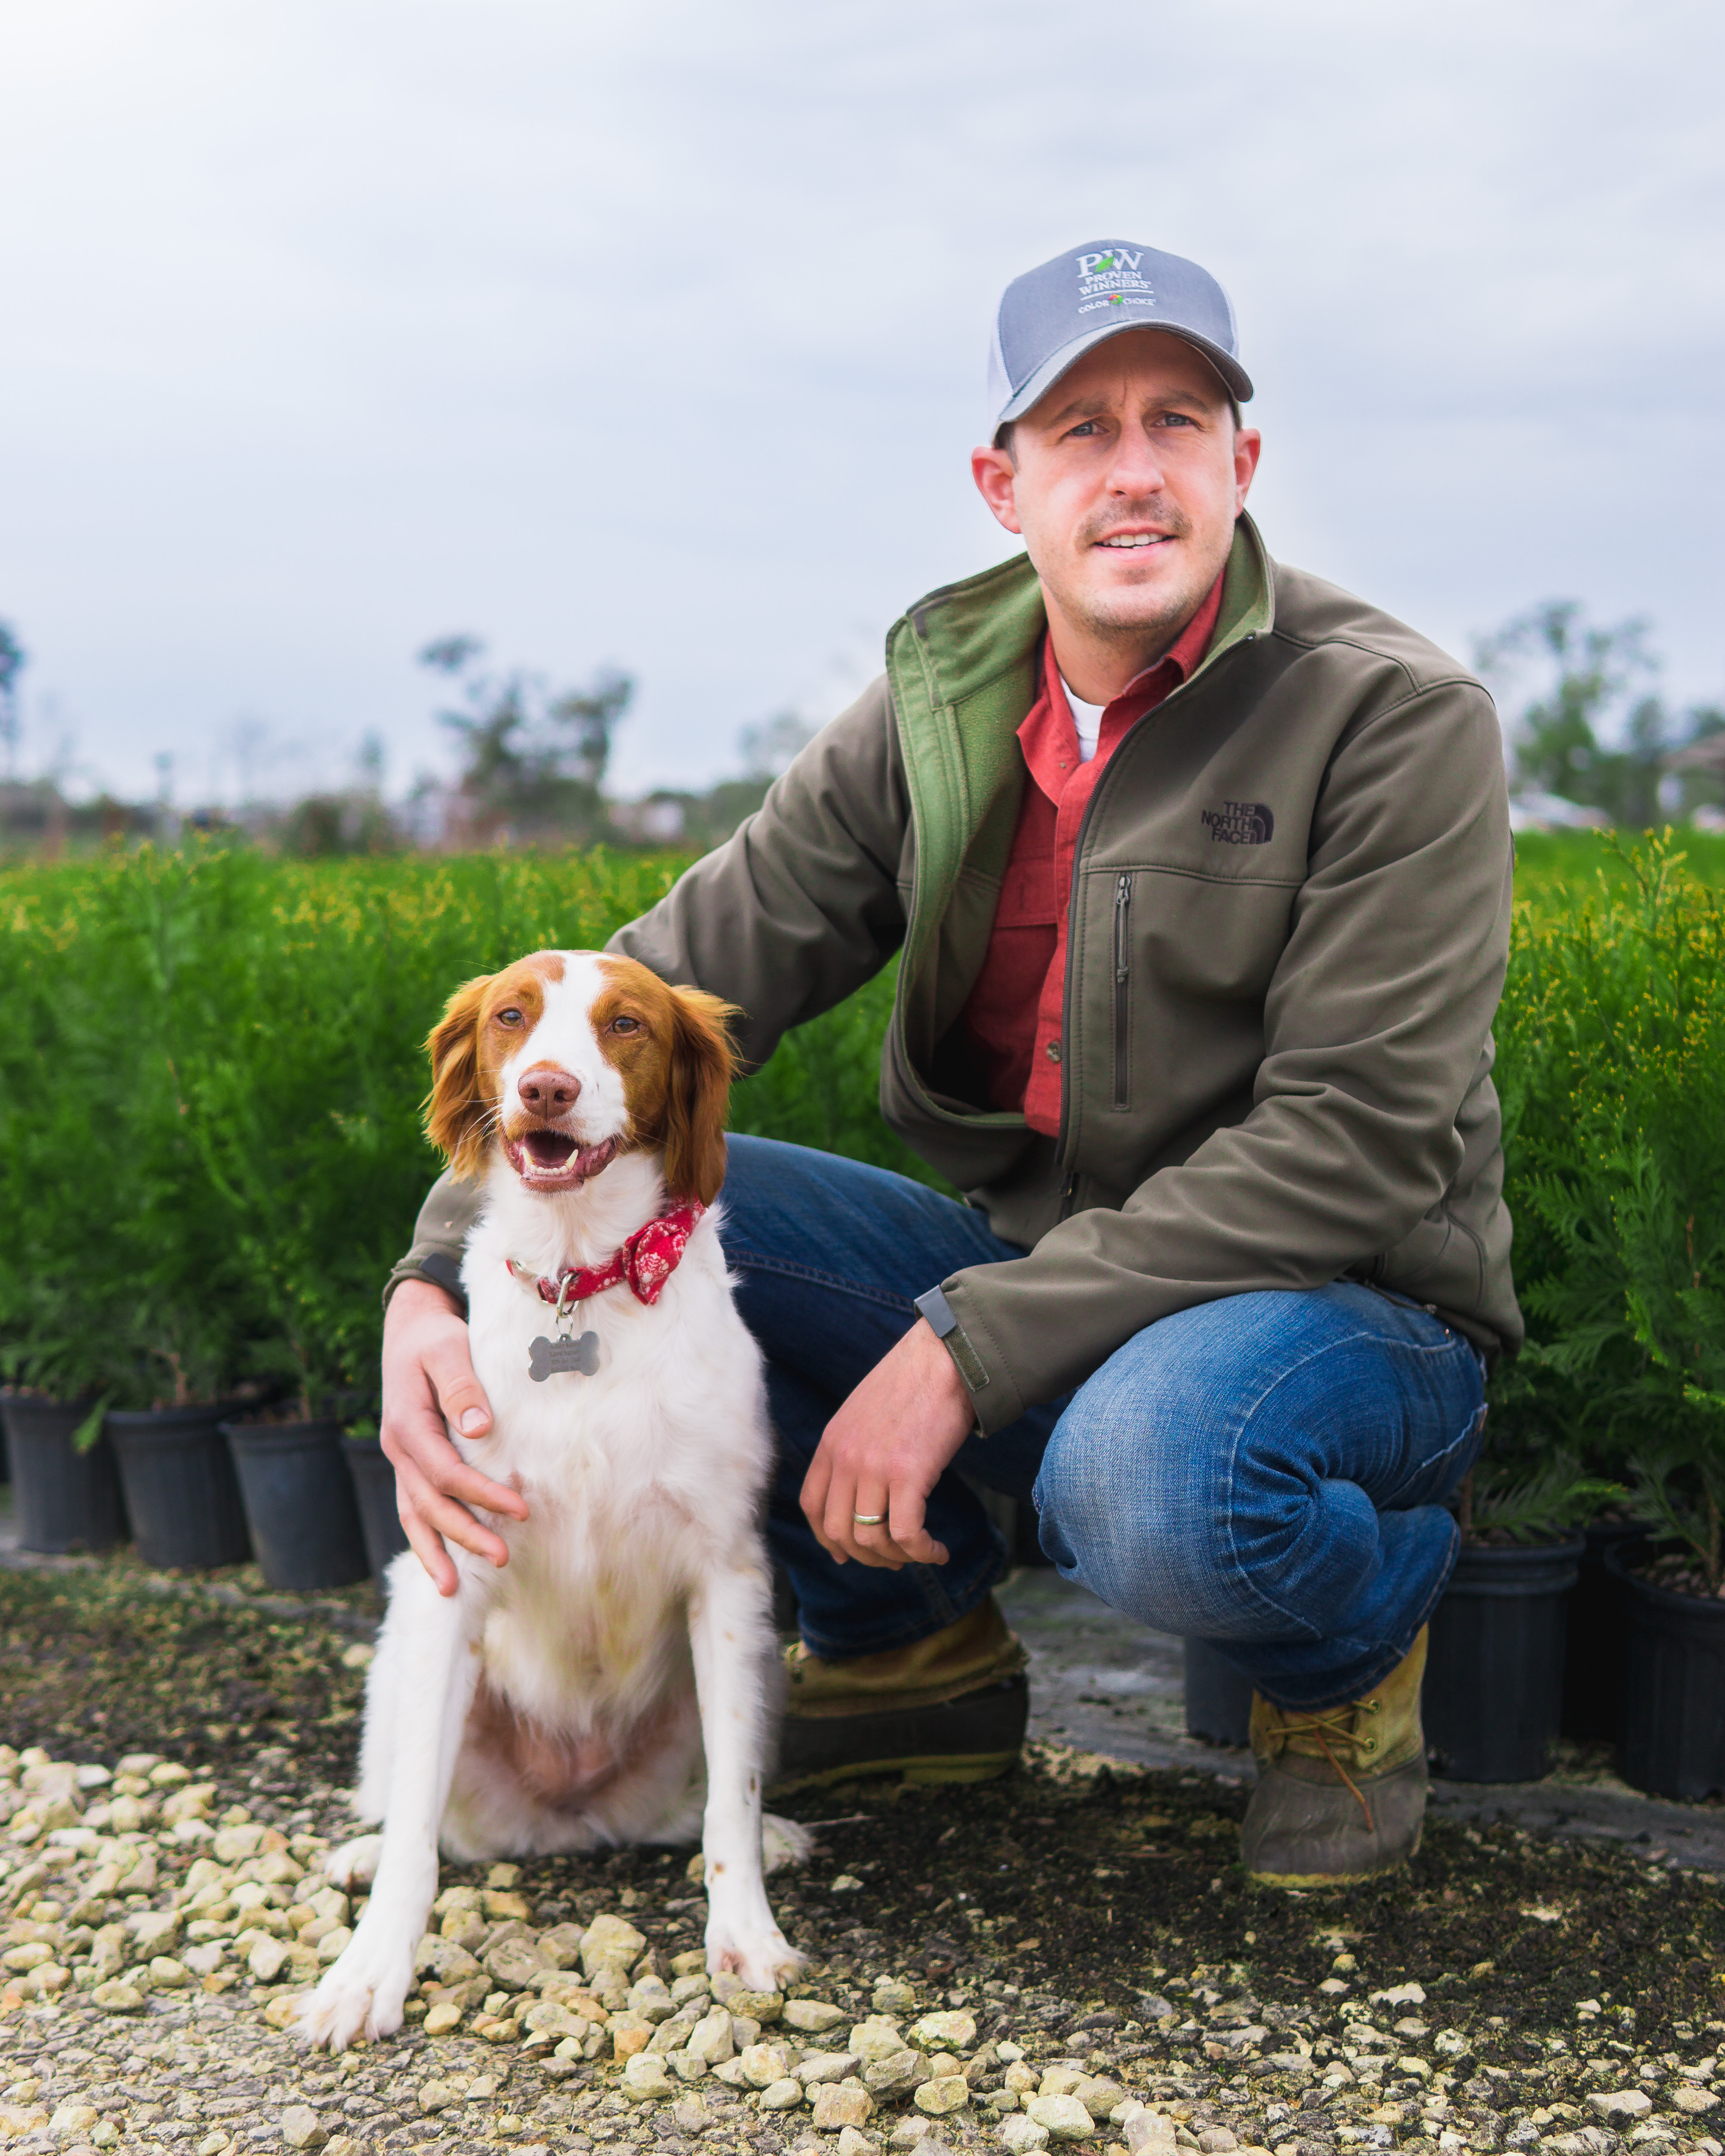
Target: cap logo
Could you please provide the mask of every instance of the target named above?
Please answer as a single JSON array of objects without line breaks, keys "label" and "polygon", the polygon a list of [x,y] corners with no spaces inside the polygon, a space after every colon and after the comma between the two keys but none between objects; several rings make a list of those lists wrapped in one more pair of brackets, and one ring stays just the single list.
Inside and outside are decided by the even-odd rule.
[{"label": "cap logo", "polygon": [[1084,314],[1104,307],[1121,307],[1133,300],[1142,304],[1154,304],[1154,291],[1148,280],[1138,273],[1143,253],[1119,248],[1100,253],[1086,253],[1075,259],[1080,281],[1078,312]]}]

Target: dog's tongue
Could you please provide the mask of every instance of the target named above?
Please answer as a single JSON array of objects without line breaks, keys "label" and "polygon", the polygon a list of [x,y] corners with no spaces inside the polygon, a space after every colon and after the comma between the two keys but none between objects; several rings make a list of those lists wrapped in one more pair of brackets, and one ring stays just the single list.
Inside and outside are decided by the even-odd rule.
[{"label": "dog's tongue", "polygon": [[523,1142],[524,1148],[535,1165],[542,1168],[559,1168],[564,1166],[576,1149],[575,1141],[565,1134],[547,1131],[535,1131],[527,1134]]},{"label": "dog's tongue", "polygon": [[521,1141],[522,1151],[537,1169],[556,1172],[571,1171],[582,1180],[602,1172],[615,1154],[616,1139],[611,1138],[595,1147],[578,1151],[575,1139],[564,1133],[542,1129],[526,1133]]}]

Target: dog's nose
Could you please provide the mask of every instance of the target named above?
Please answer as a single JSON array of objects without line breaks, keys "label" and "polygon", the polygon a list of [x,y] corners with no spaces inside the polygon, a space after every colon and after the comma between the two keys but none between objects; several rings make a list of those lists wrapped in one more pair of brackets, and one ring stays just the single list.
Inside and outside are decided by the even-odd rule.
[{"label": "dog's nose", "polygon": [[524,1106],[547,1117],[557,1116],[572,1107],[583,1087],[578,1077],[554,1066],[541,1065],[525,1072],[517,1081],[517,1091]]}]

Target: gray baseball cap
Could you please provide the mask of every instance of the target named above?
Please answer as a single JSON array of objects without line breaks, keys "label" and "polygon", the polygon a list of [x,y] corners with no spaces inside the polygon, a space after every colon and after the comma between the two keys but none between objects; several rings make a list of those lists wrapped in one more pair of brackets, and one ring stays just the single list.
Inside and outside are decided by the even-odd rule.
[{"label": "gray baseball cap", "polygon": [[1237,331],[1231,302],[1220,284],[1196,263],[1134,243],[1102,239],[1063,254],[1016,278],[1007,286],[997,310],[989,362],[989,408],[997,427],[1024,413],[1087,350],[1125,330],[1149,327],[1178,336],[1201,352],[1240,402],[1253,397],[1253,383],[1239,362]]}]

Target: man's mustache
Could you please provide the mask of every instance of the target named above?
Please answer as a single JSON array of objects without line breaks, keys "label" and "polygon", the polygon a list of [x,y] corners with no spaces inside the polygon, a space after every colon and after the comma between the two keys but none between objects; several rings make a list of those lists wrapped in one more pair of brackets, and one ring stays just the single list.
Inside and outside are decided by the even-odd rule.
[{"label": "man's mustache", "polygon": [[1094,545],[1133,525],[1151,525],[1173,538],[1183,538],[1190,533],[1190,520],[1174,501],[1159,495],[1135,502],[1114,504],[1087,518],[1077,534],[1081,544]]}]

